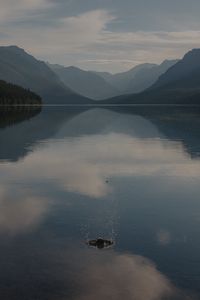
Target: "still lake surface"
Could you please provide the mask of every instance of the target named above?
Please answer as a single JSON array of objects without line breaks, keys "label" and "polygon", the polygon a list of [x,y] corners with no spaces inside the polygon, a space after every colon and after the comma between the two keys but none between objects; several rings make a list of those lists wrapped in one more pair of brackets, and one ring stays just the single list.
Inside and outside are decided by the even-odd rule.
[{"label": "still lake surface", "polygon": [[[106,299],[123,300],[200,299],[200,109],[196,107],[190,108],[170,107],[95,108],[52,107],[43,109],[36,117],[13,124],[11,121],[1,125],[0,134],[0,298],[4,300],[81,300]],[[99,250],[87,247],[86,240],[100,237],[112,238],[116,242],[112,248]]]}]

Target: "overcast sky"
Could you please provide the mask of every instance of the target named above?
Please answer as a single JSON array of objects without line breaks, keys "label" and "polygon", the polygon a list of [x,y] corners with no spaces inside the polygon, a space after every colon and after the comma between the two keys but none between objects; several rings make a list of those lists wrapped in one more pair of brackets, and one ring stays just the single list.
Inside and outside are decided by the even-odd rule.
[{"label": "overcast sky", "polygon": [[74,65],[86,69],[116,72],[125,70],[143,62],[154,62],[159,63],[165,59],[178,58],[183,56],[185,52],[193,48],[200,48],[200,0],[0,0],[0,45],[17,45],[23,48],[38,58],[54,63],[66,65]]}]

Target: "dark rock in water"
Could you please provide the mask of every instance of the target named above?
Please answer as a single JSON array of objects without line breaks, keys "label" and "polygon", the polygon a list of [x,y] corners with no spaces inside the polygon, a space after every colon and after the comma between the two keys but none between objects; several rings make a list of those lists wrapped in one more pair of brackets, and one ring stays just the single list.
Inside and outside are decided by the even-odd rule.
[{"label": "dark rock in water", "polygon": [[104,238],[100,238],[93,240],[89,240],[87,243],[89,246],[98,248],[99,249],[107,248],[113,245],[115,243],[111,240],[103,239]]}]

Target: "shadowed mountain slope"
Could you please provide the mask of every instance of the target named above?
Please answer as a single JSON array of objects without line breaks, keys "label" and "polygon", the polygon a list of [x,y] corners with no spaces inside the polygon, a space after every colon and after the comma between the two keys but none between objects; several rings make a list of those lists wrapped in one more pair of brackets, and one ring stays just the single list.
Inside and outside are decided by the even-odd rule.
[{"label": "shadowed mountain slope", "polygon": [[164,73],[172,66],[178,61],[176,60],[165,60],[164,62],[159,65],[152,66],[151,68],[142,69],[136,73],[136,74],[134,78],[129,84],[128,88],[127,88],[126,92],[130,94],[131,93],[137,93],[141,92],[150,87],[157,81],[160,76]]},{"label": "shadowed mountain slope", "polygon": [[142,93],[122,96],[107,100],[107,103],[128,104],[200,104],[200,49],[194,49],[186,54],[182,59],[169,69],[166,73],[162,75],[154,85]]},{"label": "shadowed mountain slope", "polygon": [[[156,88],[161,88],[161,87],[174,85],[175,82],[179,82],[179,86],[180,86],[180,82],[184,82],[183,83],[182,87],[184,87],[185,82],[184,81],[185,79],[191,77],[190,81],[195,79],[195,74],[197,74],[200,69],[200,49],[194,49],[185,54],[185,55],[182,60],[179,61],[165,72],[152,87],[153,89]],[[194,86],[197,87],[200,83],[194,82]]]}]

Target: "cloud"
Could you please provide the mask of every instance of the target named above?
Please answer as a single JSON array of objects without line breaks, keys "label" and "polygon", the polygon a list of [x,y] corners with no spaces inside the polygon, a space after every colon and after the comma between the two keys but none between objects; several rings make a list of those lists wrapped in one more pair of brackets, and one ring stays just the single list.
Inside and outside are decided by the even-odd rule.
[{"label": "cloud", "polygon": [[[15,28],[12,28],[12,33],[10,38],[15,41],[14,43],[22,45],[29,45],[29,49],[35,53],[39,55],[43,55],[48,54],[53,52],[55,56],[56,55],[74,53],[79,53],[91,45],[94,44],[100,40],[102,31],[104,31],[106,24],[110,22],[114,18],[109,13],[103,10],[97,10],[76,16],[72,17],[58,19],[54,25],[42,28],[35,27],[31,27],[25,28],[24,26]],[[9,27],[7,34],[9,35]]]},{"label": "cloud", "polygon": [[[46,0],[30,1],[20,0],[19,7],[10,0],[7,5],[3,5],[3,11],[1,12],[0,19],[3,20],[1,31],[5,34],[0,41],[5,44],[16,44],[28,50],[38,57],[67,65],[72,64],[81,66],[90,69],[101,68],[113,71],[119,71],[137,64],[148,62],[160,62],[167,58],[178,58],[190,49],[199,46],[200,31],[194,31],[190,30],[186,31],[133,31],[121,31],[117,30],[113,31],[109,29],[110,24],[117,19],[116,15],[104,9],[99,9],[90,11],[73,16],[63,17],[52,17],[51,22],[48,22],[48,26],[43,25],[48,18],[42,15],[34,21],[32,12],[45,11],[45,14],[53,4]],[[23,19],[27,19],[27,24],[23,22],[13,26],[11,21]],[[13,5],[12,11],[11,4]]]},{"label": "cloud", "polygon": [[6,23],[7,24],[18,21],[20,22],[24,20],[29,20],[32,14],[37,12],[40,10],[45,10],[52,6],[52,3],[48,2],[48,0],[20,0],[14,1],[16,0],[11,0],[3,1],[5,0],[0,0],[0,4],[1,8],[0,13],[0,23],[2,26]]}]

